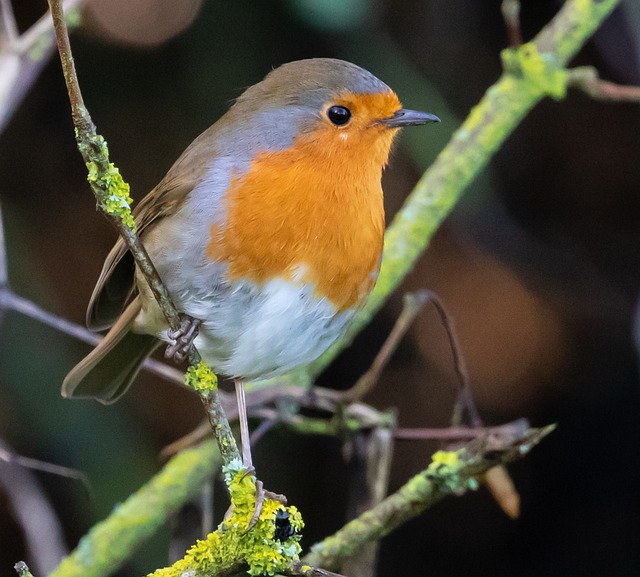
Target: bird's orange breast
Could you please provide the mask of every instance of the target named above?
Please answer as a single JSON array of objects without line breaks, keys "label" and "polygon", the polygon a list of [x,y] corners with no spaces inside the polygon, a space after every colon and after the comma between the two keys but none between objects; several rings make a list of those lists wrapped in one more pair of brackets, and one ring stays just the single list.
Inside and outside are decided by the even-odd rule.
[{"label": "bird's orange breast", "polygon": [[340,132],[330,125],[319,124],[317,129],[297,137],[291,147],[283,151],[258,153],[253,160],[247,173],[233,178],[225,197],[227,215],[224,224],[211,226],[211,239],[207,249],[208,256],[214,260],[227,263],[229,279],[248,279],[259,284],[274,278],[297,280],[312,284],[318,297],[329,299],[338,312],[359,305],[375,284],[382,251],[384,230],[384,215],[381,176],[395,132],[377,126]]}]

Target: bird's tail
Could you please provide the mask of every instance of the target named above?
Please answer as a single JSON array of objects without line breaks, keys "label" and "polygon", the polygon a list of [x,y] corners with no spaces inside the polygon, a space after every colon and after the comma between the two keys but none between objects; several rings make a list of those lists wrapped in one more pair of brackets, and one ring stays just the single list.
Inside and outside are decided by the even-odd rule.
[{"label": "bird's tail", "polygon": [[72,398],[93,398],[104,404],[114,403],[125,393],[137,374],[143,362],[160,343],[155,337],[131,332],[133,321],[141,309],[140,299],[136,298],[125,310],[94,350],[71,370],[64,380],[61,392],[63,397]]}]

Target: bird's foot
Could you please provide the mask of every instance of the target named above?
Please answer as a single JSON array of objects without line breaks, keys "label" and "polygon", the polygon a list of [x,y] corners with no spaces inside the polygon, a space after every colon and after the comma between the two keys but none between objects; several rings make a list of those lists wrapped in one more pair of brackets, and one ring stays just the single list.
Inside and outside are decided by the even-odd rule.
[{"label": "bird's foot", "polygon": [[264,489],[262,481],[256,479],[256,493],[255,491],[256,504],[254,512],[249,522],[245,533],[249,532],[256,524],[260,517],[265,498],[276,501],[283,505],[287,504],[286,496],[268,491]]},{"label": "bird's foot", "polygon": [[184,314],[180,326],[175,330],[169,330],[168,333],[169,344],[166,349],[164,354],[165,358],[172,360],[176,363],[180,363],[187,358],[193,345],[194,341],[198,334],[201,323],[199,319],[193,318]]},{"label": "bird's foot", "polygon": [[[287,500],[285,496],[264,489],[262,481],[256,479],[255,484],[255,508],[251,518],[248,523],[245,533],[248,533],[256,524],[260,517],[265,499],[268,499],[276,501],[283,505],[287,505]],[[251,466],[247,468],[242,477],[243,478],[249,475],[255,476],[255,468]],[[225,514],[224,519],[225,521],[229,519],[233,513],[233,505],[231,505]]]}]

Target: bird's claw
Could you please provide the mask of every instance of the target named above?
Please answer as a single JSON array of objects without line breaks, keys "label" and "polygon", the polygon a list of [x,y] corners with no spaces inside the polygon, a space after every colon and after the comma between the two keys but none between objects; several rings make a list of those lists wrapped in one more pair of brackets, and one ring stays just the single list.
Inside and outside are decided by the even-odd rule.
[{"label": "bird's claw", "polygon": [[168,335],[169,344],[166,349],[164,354],[165,358],[170,359],[179,364],[187,358],[193,345],[194,341],[198,334],[201,323],[200,320],[188,316],[184,316],[178,329],[168,331]]},{"label": "bird's claw", "polygon": [[[255,484],[255,509],[244,533],[248,533],[255,526],[259,519],[261,514],[265,498],[276,501],[283,505],[287,505],[287,498],[283,495],[274,493],[264,489],[262,481],[256,479]],[[255,468],[251,466],[245,470],[242,479],[249,475],[255,475]],[[231,505],[225,514],[223,521],[229,520],[233,512],[233,505]]]},{"label": "bird's claw", "polygon": [[248,524],[245,534],[249,532],[256,524],[260,517],[265,498],[277,501],[283,505],[287,504],[286,496],[268,491],[264,489],[262,481],[256,479],[256,489],[255,496],[256,504],[254,512]]}]

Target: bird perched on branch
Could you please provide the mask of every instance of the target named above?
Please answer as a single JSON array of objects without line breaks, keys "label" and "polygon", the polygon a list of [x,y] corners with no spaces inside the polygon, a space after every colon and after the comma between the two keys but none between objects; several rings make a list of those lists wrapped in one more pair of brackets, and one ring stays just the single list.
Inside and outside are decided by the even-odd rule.
[{"label": "bird perched on branch", "polygon": [[[384,216],[381,174],[400,127],[439,121],[434,115],[402,108],[397,95],[375,76],[354,64],[334,59],[311,59],[287,63],[268,74],[264,80],[244,91],[227,113],[189,145],[158,185],[139,204],[134,214],[140,236],[178,310],[199,322],[199,332],[187,331],[204,360],[217,372],[235,379],[240,396],[242,380],[276,376],[314,360],[339,338],[376,283],[383,248]],[[163,341],[171,343],[171,352],[183,357],[192,342],[172,332],[144,279],[120,238],[109,254],[93,293],[87,313],[87,325],[95,331],[111,327],[103,341],[67,375],[62,388],[64,397],[91,397],[108,404],[115,401],[127,390],[145,358]]]}]

